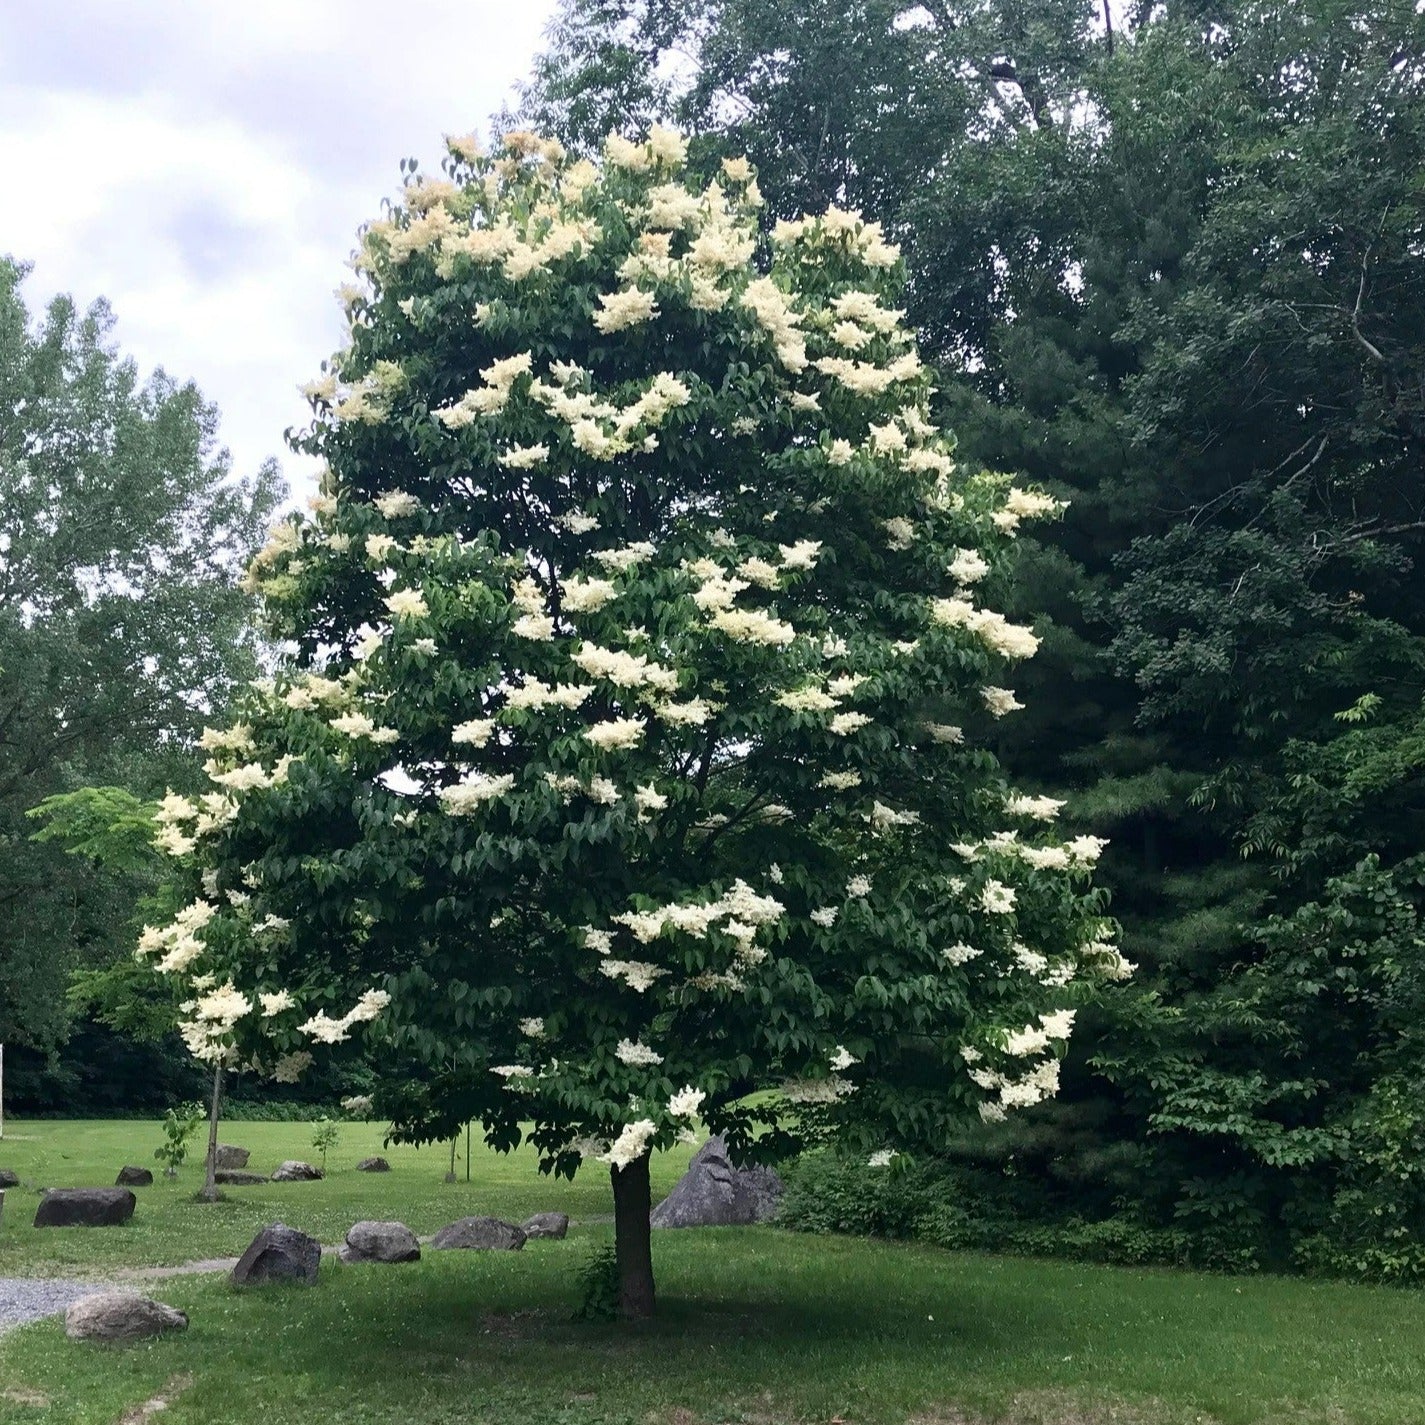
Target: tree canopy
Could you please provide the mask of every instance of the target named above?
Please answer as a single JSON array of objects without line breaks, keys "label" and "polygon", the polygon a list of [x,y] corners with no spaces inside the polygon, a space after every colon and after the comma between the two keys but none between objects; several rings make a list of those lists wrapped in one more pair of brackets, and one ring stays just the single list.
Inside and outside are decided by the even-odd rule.
[{"label": "tree canopy", "polygon": [[192,782],[191,742],[204,722],[256,668],[249,599],[236,588],[237,576],[261,541],[280,492],[275,466],[238,479],[215,441],[216,413],[191,385],[179,385],[160,371],[146,381],[110,342],[112,319],[102,304],[81,315],[67,298],[57,298],[36,322],[20,292],[26,269],[0,259],[0,1039],[49,1050],[64,1034],[66,977],[73,967],[128,952],[134,895],[122,878],[31,837],[37,827],[24,814],[48,796],[93,783],[118,783],[144,795]]},{"label": "tree canopy", "polygon": [[[1210,1261],[1287,1261],[1332,1227],[1338,1186],[1376,1205],[1400,1198],[1395,1179],[1360,1185],[1389,1160],[1372,1135],[1420,1132],[1398,1117],[1396,1021],[1373,989],[1345,1001],[1322,988],[1354,981],[1356,959],[1368,953],[1383,984],[1413,951],[1405,917],[1362,943],[1347,933],[1362,884],[1413,904],[1411,856],[1420,843],[1418,736],[1424,620],[1416,570],[1422,532],[1421,421],[1422,14],[1397,4],[1267,0],[1115,6],[1112,35],[1091,5],[825,3],[787,8],[752,0],[697,5],[565,3],[521,108],[582,146],[626,106],[689,125],[695,152],[751,151],[773,222],[833,195],[905,241],[909,313],[924,353],[945,376],[937,417],[956,429],[963,457],[1038,482],[1070,501],[1064,518],[1026,541],[1005,611],[1034,617],[1045,646],[1020,679],[1027,712],[1002,724],[995,748],[1017,780],[1068,792],[1067,817],[1111,842],[1099,871],[1141,974],[1084,1018],[1059,1099],[980,1144],[987,1159],[1047,1182],[1064,1209],[1191,1226]],[[1311,923],[1318,964],[1284,953],[1301,915]],[[1389,1249],[1361,1251],[1362,1269],[1385,1275]]]},{"label": "tree canopy", "polygon": [[987,606],[1022,523],[1058,510],[1052,497],[958,465],[927,412],[930,382],[895,306],[900,256],[877,227],[839,209],[774,227],[762,267],[757,180],[746,159],[727,159],[710,182],[687,169],[682,139],[657,127],[646,140],[609,139],[602,165],[567,159],[559,143],[512,131],[492,158],[455,139],[441,177],[410,173],[400,204],[363,232],[349,345],[310,390],[317,416],[304,444],[328,463],[314,517],[285,523],[251,569],[272,630],[298,654],[243,702],[237,724],[205,735],[215,792],[164,803],[164,846],[192,862],[195,899],[141,948],[196,986],[186,1033],[211,1056],[258,1054],[288,1075],[363,1022],[384,1069],[374,1102],[400,1136],[438,1139],[473,1117],[500,1148],[531,1136],[546,1168],[571,1174],[588,1155],[612,1165],[627,1310],[652,1309],[647,1253],[647,1155],[702,1120],[740,1151],[783,1151],[830,1134],[880,1161],[1054,1093],[1062,1048],[1094,978],[1127,973],[1087,874],[1102,843],[1052,834],[1058,803],[1007,784],[984,745],[997,720],[1019,707],[1003,670],[1036,650],[1036,635]]}]

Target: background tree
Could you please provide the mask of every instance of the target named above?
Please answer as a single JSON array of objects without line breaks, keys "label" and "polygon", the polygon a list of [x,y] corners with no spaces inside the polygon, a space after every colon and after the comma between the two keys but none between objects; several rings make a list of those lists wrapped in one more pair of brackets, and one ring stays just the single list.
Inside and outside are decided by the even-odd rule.
[{"label": "background tree", "polygon": [[[1060,1099],[982,1144],[987,1159],[1048,1186],[1063,1210],[1110,1213],[1126,1201],[1150,1221],[1189,1223],[1214,1260],[1286,1259],[1351,1160],[1349,1132],[1393,1030],[1291,980],[1301,963],[1272,953],[1257,928],[1339,900],[1326,886],[1378,851],[1384,868],[1420,837],[1420,809],[1407,790],[1420,697],[1421,605],[1414,578],[1421,517],[1419,289],[1422,16],[1394,3],[1171,3],[1130,7],[1111,39],[1091,6],[828,4],[786,10],[745,0],[703,4],[676,24],[655,4],[591,7],[571,0],[523,103],[579,143],[629,95],[692,124],[705,151],[747,145],[758,159],[770,214],[790,215],[830,193],[907,236],[910,309],[924,350],[947,373],[941,410],[970,459],[1022,473],[1072,499],[1064,520],[1024,549],[1008,607],[1039,611],[1045,646],[1023,678],[1029,712],[1003,727],[997,750],[1023,781],[1076,788],[1069,811],[1112,844],[1101,869],[1141,975],[1085,1018]],[[1401,775],[1375,828],[1362,823],[1343,768],[1368,734],[1395,749],[1368,762]],[[1263,975],[1281,1014],[1261,1018]],[[1342,716],[1361,707],[1370,732]]]},{"label": "background tree", "polygon": [[167,850],[194,859],[193,900],[140,948],[198,986],[185,1032],[200,1054],[280,1057],[284,1073],[365,1022],[383,1063],[374,1106],[402,1137],[441,1142],[475,1118],[498,1149],[531,1137],[545,1169],[570,1174],[590,1155],[611,1166],[623,1311],[652,1311],[648,1157],[703,1120],[738,1151],[780,1153],[829,1134],[879,1162],[1051,1094],[1075,1011],[1098,974],[1126,971],[1086,876],[1101,843],[1048,832],[1059,803],[1013,790],[983,747],[991,726],[1018,706],[1001,670],[1035,651],[1036,637],[979,602],[999,582],[1020,523],[1058,506],[1001,478],[958,473],[926,410],[930,384],[895,307],[899,256],[877,228],[841,211],[778,226],[760,268],[757,183],[746,160],[728,160],[710,183],[685,173],[683,141],[659,128],[644,142],[610,139],[602,169],[528,133],[509,133],[493,160],[452,139],[444,177],[411,176],[400,204],[363,234],[350,344],[310,392],[318,415],[305,445],[329,463],[315,519],[285,524],[252,568],[273,630],[298,652],[213,746],[212,796],[165,810]]},{"label": "background tree", "polygon": [[0,1040],[51,1051],[67,1032],[66,991],[70,970],[129,953],[129,919],[139,890],[91,859],[69,857],[53,842],[33,840],[25,813],[47,797],[89,784],[113,784],[153,799],[169,784],[191,787],[198,772],[190,751],[203,722],[256,667],[246,599],[235,586],[281,493],[274,465],[245,480],[233,477],[227,455],[215,446],[216,413],[191,385],[181,387],[160,372],[145,382],[107,339],[112,320],[102,304],[81,315],[66,297],[53,300],[41,321],[32,322],[20,292],[25,268],[0,260]]}]

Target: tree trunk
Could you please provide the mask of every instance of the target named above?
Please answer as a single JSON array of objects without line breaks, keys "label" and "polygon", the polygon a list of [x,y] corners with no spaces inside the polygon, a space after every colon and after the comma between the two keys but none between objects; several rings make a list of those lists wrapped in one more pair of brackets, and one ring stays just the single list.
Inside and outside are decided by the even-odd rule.
[{"label": "tree trunk", "polygon": [[215,1175],[220,1103],[223,1084],[223,1066],[220,1062],[215,1065],[209,1118],[209,1130],[205,1172],[205,1183],[200,1195],[201,1201],[216,1202],[219,1198]]},{"label": "tree trunk", "polygon": [[616,1255],[619,1279],[619,1307],[621,1316],[627,1319],[648,1319],[654,1314],[655,1290],[651,1253],[650,1213],[651,1209],[650,1158],[646,1154],[625,1168],[611,1167],[615,1212]]}]

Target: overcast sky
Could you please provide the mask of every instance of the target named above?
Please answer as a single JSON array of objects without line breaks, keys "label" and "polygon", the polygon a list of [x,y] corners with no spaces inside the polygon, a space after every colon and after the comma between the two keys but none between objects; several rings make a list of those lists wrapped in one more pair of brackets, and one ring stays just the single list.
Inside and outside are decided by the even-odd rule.
[{"label": "overcast sky", "polygon": [[222,435],[241,471],[274,454],[298,481],[305,465],[284,449],[281,432],[307,415],[296,389],[340,341],[341,325],[333,291],[344,279],[356,227],[399,187],[399,159],[413,155],[433,169],[442,154],[440,135],[481,130],[528,69],[554,0],[241,0],[0,0],[0,251],[35,264],[26,291],[32,310],[57,291],[70,291],[81,304],[107,296],[117,316],[116,339],[147,370],[157,365],[197,384],[222,410]]}]

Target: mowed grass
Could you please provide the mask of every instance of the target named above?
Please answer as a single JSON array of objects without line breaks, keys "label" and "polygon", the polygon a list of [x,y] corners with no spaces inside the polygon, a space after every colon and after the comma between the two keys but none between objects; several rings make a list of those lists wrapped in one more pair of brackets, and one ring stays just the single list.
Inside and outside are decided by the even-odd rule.
[{"label": "mowed grass", "polygon": [[[430,1253],[409,1267],[353,1267],[326,1259],[316,1288],[237,1293],[222,1277],[180,1277],[146,1284],[149,1293],[191,1312],[188,1333],[116,1351],[67,1342],[55,1321],[0,1337],[0,1423],[110,1425],[158,1394],[169,1398],[162,1418],[173,1425],[484,1422],[488,1425],[712,1425],[716,1422],[959,1425],[995,1420],[1049,1425],[1425,1425],[1425,1299],[1404,1292],[1268,1278],[1232,1279],[1165,1271],[1134,1271],[941,1252],[920,1246],[798,1236],[764,1228],[655,1233],[661,1314],[646,1327],[576,1324],[577,1276],[592,1246],[609,1241],[608,1225],[593,1222],[563,1242],[533,1241],[520,1253]],[[540,1205],[595,1216],[608,1204],[602,1180],[559,1185],[535,1177],[529,1160],[479,1157],[471,1187],[444,1188],[440,1154],[390,1154],[396,1172],[372,1185],[349,1168],[360,1144],[347,1142],[326,1184],[296,1184],[267,1199],[287,1222],[310,1227],[367,1215],[397,1215],[422,1230],[463,1211],[495,1209],[509,1218]],[[177,1250],[187,1234],[229,1232],[237,1224],[174,1197],[141,1201],[152,1226],[49,1234],[91,1244],[122,1235]],[[308,1131],[299,1126],[242,1126],[229,1139],[296,1157]],[[7,1203],[0,1274],[38,1235],[17,1228]],[[12,1163],[35,1142],[4,1145],[0,1166]],[[89,1126],[63,1125],[75,1153]],[[665,1185],[679,1166],[667,1161],[656,1169]]]},{"label": "mowed grass", "polygon": [[[217,1204],[198,1204],[193,1197],[202,1184],[206,1136],[189,1149],[194,1156],[175,1180],[165,1180],[152,1153],[163,1137],[157,1124],[133,1121],[46,1121],[9,1125],[0,1146],[0,1166],[19,1173],[23,1186],[8,1191],[0,1230],[0,1276],[102,1274],[120,1266],[178,1265],[189,1261],[240,1254],[260,1226],[279,1220],[335,1245],[354,1220],[399,1218],[422,1236],[465,1214],[487,1214],[518,1222],[537,1211],[558,1209],[580,1218],[604,1216],[613,1212],[607,1170],[596,1165],[572,1183],[540,1175],[532,1149],[496,1154],[474,1137],[470,1183],[466,1184],[464,1139],[457,1154],[458,1183],[443,1182],[449,1166],[449,1145],[417,1148],[383,1144],[384,1125],[343,1123],[339,1146],[327,1154],[327,1177],[322,1181],[221,1188],[225,1200]],[[35,1229],[32,1224],[43,1187],[113,1186],[119,1168],[127,1163],[152,1169],[154,1185],[134,1190],[139,1201],[132,1222],[122,1227],[81,1230]],[[220,1141],[250,1149],[249,1171],[268,1174],[287,1158],[319,1163],[308,1123],[224,1123]],[[654,1194],[666,1192],[686,1167],[689,1149],[659,1156],[654,1173]],[[355,1163],[377,1153],[393,1165],[389,1174],[357,1173]]]}]

